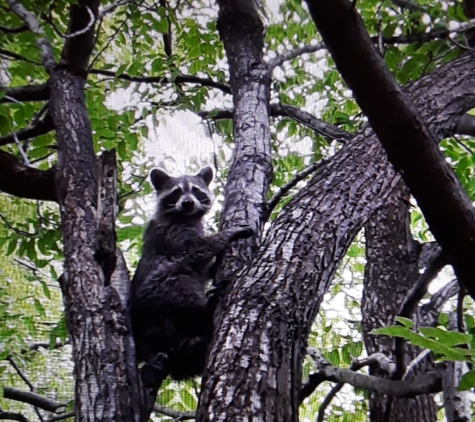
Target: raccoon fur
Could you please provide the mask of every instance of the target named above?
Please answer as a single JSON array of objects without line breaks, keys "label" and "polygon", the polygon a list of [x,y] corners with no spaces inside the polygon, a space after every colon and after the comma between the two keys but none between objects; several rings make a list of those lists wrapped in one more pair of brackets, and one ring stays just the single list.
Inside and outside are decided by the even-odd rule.
[{"label": "raccoon fur", "polygon": [[207,349],[213,333],[213,310],[207,299],[205,292],[205,284],[210,278],[209,272],[217,256],[221,253],[236,239],[249,237],[253,232],[247,227],[240,227],[207,237],[204,234],[202,218],[211,208],[211,198],[208,186],[214,176],[211,167],[205,167],[196,176],[171,177],[162,170],[154,169],[151,174],[151,181],[157,193],[157,211],[145,229],[142,255],[132,281],[131,300],[131,310],[132,326],[138,361],[153,362],[158,355],[167,355],[167,369],[173,379],[179,380],[189,378],[202,373],[205,363]]}]

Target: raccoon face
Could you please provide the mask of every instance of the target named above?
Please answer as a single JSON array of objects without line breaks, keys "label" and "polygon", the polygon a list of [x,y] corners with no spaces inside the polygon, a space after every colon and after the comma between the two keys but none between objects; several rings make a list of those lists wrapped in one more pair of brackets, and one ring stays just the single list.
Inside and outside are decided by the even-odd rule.
[{"label": "raccoon face", "polygon": [[195,219],[200,218],[208,212],[211,207],[211,200],[208,186],[213,177],[213,170],[209,167],[205,167],[196,176],[184,176],[176,178],[170,176],[162,170],[154,169],[151,173],[151,180],[153,185],[157,192],[158,206],[158,214],[162,217],[170,217],[176,219],[182,217]]}]

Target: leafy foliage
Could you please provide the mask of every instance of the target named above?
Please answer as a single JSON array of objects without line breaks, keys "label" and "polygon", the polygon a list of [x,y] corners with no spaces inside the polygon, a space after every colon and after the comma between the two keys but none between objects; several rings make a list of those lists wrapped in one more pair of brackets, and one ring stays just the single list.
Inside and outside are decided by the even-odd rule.
[{"label": "leafy foliage", "polygon": [[[145,176],[154,164],[172,170],[183,170],[182,162],[177,164],[173,149],[164,140],[178,111],[186,111],[188,120],[213,110],[202,123],[211,136],[218,166],[217,203],[222,202],[222,187],[232,146],[232,120],[216,118],[217,111],[232,109],[232,97],[225,88],[229,74],[223,48],[216,27],[217,7],[215,2],[196,0],[190,2],[123,1],[100,20],[86,88],[86,102],[93,131],[95,152],[116,147],[119,160],[119,209],[117,237],[132,271],[139,256],[143,225],[151,211],[150,189]],[[4,195],[0,199],[0,262],[0,354],[3,359],[10,355],[21,358],[33,381],[40,383],[48,393],[66,402],[72,397],[69,348],[23,352],[40,340],[54,346],[58,339],[66,341],[65,326],[57,280],[61,273],[62,246],[60,241],[59,216],[56,206]],[[450,22],[466,22],[460,3],[453,1],[420,0],[417,4],[424,8],[415,11],[399,10],[389,1],[361,0],[356,4],[369,32],[373,36],[388,66],[401,84],[408,83],[458,55],[466,40],[463,33],[453,34],[456,44],[445,37],[425,40],[423,36],[448,27]],[[354,133],[364,126],[365,120],[326,51],[322,48],[315,52],[298,55],[277,65],[273,73],[271,102],[297,107],[338,128]],[[337,309],[326,308],[316,321],[310,340],[311,345],[318,345],[332,364],[346,366],[364,353],[358,320],[364,264],[364,249],[360,238],[351,247],[326,303]],[[341,145],[288,116],[274,116],[271,123],[274,178],[271,190],[273,195],[297,173],[313,162],[333,155]],[[318,43],[320,39],[303,3],[296,0],[267,3],[265,58],[270,61],[293,49]],[[34,37],[29,31],[9,32],[0,30],[0,99],[4,98],[9,87],[44,84],[47,78]],[[472,361],[473,334],[455,333],[438,328],[416,330],[404,325],[380,329],[377,333],[403,337],[420,346],[429,348],[445,359]],[[69,0],[22,0],[22,4],[38,17],[58,59],[67,29]],[[27,127],[44,117],[44,102],[13,102],[0,102],[0,137]],[[475,198],[473,139],[445,139],[442,147],[471,198]],[[56,163],[55,134],[49,133],[21,143],[32,166],[45,171]],[[177,385],[166,380],[159,394],[159,403],[182,411],[195,409],[197,395],[192,383]],[[328,420],[365,420],[367,404],[355,396],[351,403],[336,403]],[[5,0],[0,0],[0,27],[17,28],[23,24],[9,9]],[[0,360],[0,376],[3,384],[24,386],[7,361]],[[302,416],[313,413],[327,391],[321,391],[313,401],[302,406]],[[412,223],[420,239],[425,237],[425,229],[420,214],[414,213]],[[194,157],[187,162],[188,167],[212,161],[210,155]],[[274,210],[274,217],[305,182],[301,182]],[[19,146],[12,143],[1,148],[21,160]],[[461,387],[474,386],[471,372],[462,379]],[[413,36],[411,42],[395,42],[394,37]],[[101,3],[104,9],[115,4],[110,0]],[[195,77],[193,83],[180,80],[184,76]],[[311,373],[311,365],[307,361],[303,374]],[[198,125],[191,136],[197,137]]]}]

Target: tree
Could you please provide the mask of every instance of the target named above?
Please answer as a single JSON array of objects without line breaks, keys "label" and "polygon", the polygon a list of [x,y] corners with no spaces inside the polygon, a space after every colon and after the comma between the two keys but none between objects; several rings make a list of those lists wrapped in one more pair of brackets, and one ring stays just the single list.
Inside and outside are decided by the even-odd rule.
[{"label": "tree", "polygon": [[[454,3],[420,5],[407,2],[394,3],[307,1],[308,8],[293,0],[282,2],[278,13],[270,6],[266,14],[257,2],[221,0],[217,2],[118,1],[101,3],[97,0],[26,2],[5,0],[0,25],[3,95],[0,101],[1,188],[5,207],[2,220],[10,234],[3,241],[4,252],[28,259],[30,268],[43,268],[60,282],[65,316],[43,335],[50,336],[50,348],[64,345],[66,324],[74,363],[75,391],[73,409],[65,409],[65,400],[21,391],[5,382],[4,398],[35,405],[40,420],[45,410],[84,420],[141,420],[144,407],[127,312],[128,264],[137,258],[141,230],[127,213],[125,201],[151,191],[143,182],[148,167],[135,151],[142,148],[152,121],[164,111],[187,109],[205,119],[210,130],[233,142],[219,222],[220,229],[246,224],[254,230],[254,237],[237,242],[223,258],[214,284],[222,296],[215,318],[215,334],[201,386],[197,420],[261,419],[266,420],[297,420],[300,405],[311,407],[324,392],[323,381],[338,383],[320,407],[320,421],[333,395],[346,383],[370,392],[369,405],[355,401],[357,418],[373,420],[437,420],[433,394],[444,390],[449,420],[464,420],[466,408],[456,409],[447,404],[457,394],[447,380],[454,369],[434,365],[434,356],[416,347],[426,343],[373,335],[373,329],[394,324],[397,316],[412,319],[420,326],[433,327],[443,322],[442,306],[458,290],[455,282],[431,296],[430,301],[421,306],[429,282],[448,264],[452,264],[464,288],[473,296],[471,279],[473,168],[472,140],[453,138],[457,134],[472,135],[473,82],[473,51],[464,52],[461,43],[470,43],[470,26],[464,22],[454,31],[426,28],[464,19],[462,9]],[[362,311],[362,335],[369,357],[360,359],[361,348],[344,338],[334,349],[324,347],[325,335],[312,333],[315,319],[346,255],[355,274],[365,253]],[[4,320],[14,328],[4,331],[6,362],[27,380],[16,361],[30,358],[25,349],[32,346],[21,335],[12,309],[6,307]],[[116,111],[106,107],[109,96],[125,88],[132,104]],[[315,24],[371,126],[365,120],[335,69],[316,32]],[[428,241],[418,210],[409,218],[411,192],[416,199],[439,245]],[[430,158],[420,147],[409,157],[420,138],[431,152],[442,139],[444,152],[452,159],[452,170],[436,151]],[[172,391],[191,398],[189,386],[174,390],[166,382],[159,393],[159,403]],[[310,154],[290,149],[298,139],[311,141]],[[369,364],[371,377],[335,367],[342,361],[353,371]],[[18,409],[1,411],[0,418],[27,419]],[[444,356],[456,355],[473,362],[472,353],[449,349]],[[458,329],[463,330],[463,288],[458,309]],[[311,364],[304,360],[308,353],[318,364],[303,385]],[[364,227],[366,248],[353,241]],[[34,301],[39,316],[47,317],[41,300]],[[64,267],[59,274],[53,260],[64,257]],[[307,111],[323,98],[325,103],[313,114]],[[357,66],[360,57],[369,57],[365,70]],[[30,337],[41,336],[32,319]],[[439,208],[436,193],[444,191],[444,203]],[[190,417],[167,409],[164,413],[174,417]],[[21,204],[28,208],[20,217],[14,211]],[[309,342],[323,351],[323,357],[308,347]],[[298,190],[297,183],[310,175],[311,179]],[[404,87],[399,90],[386,67]],[[440,165],[446,178],[431,171]],[[413,176],[424,169],[422,183]],[[138,201],[131,214],[140,212]],[[57,202],[59,210],[44,201]]]}]

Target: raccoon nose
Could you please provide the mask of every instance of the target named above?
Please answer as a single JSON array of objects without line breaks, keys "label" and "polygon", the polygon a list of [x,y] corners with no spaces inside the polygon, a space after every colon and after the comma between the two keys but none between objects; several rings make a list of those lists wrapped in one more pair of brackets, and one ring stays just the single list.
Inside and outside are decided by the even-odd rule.
[{"label": "raccoon nose", "polygon": [[186,199],[181,202],[182,209],[186,212],[187,212],[191,211],[194,207],[194,201],[190,199]]}]

